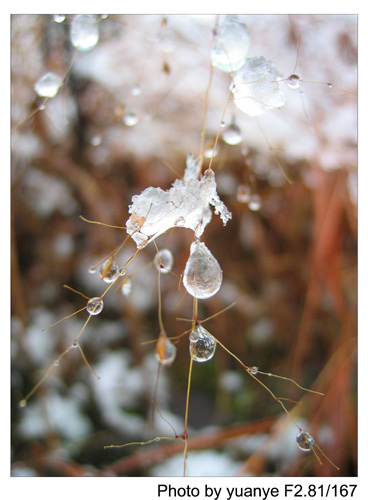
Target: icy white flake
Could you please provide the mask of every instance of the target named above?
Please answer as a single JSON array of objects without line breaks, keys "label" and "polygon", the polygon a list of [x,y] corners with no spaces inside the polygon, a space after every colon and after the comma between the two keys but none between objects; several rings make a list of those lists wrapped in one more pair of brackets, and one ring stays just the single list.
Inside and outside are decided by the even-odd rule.
[{"label": "icy white flake", "polygon": [[193,230],[197,239],[201,236],[206,226],[211,221],[212,213],[209,205],[213,205],[215,213],[220,215],[224,225],[231,219],[232,215],[217,195],[215,176],[213,170],[206,170],[202,176],[200,172],[200,160],[194,158],[190,153],[187,158],[186,167],[183,179],[177,179],[169,190],[165,191],[158,187],[150,187],[146,189],[139,195],[132,196],[132,203],[129,207],[130,217],[126,223],[127,231],[139,248],[173,227],[185,227]]},{"label": "icy white flake", "polygon": [[245,63],[234,75],[230,89],[234,96],[234,103],[239,109],[250,116],[257,116],[270,109],[282,107],[286,101],[284,96],[279,87],[278,81],[279,77],[278,73],[274,70],[274,62],[268,61],[262,56],[247,59]]}]

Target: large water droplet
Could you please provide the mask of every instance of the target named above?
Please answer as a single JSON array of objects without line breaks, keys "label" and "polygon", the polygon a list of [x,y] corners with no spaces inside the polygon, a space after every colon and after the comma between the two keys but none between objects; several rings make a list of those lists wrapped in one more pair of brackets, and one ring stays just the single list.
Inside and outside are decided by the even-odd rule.
[{"label": "large water droplet", "polygon": [[314,447],[315,441],[313,437],[306,431],[300,431],[296,439],[298,447],[303,451],[309,452]]},{"label": "large water droplet", "polygon": [[175,359],[176,355],[176,348],[169,338],[168,340],[166,332],[161,332],[158,340],[156,345],[155,356],[159,363],[165,366],[171,365]]},{"label": "large water droplet", "polygon": [[54,97],[58,93],[59,89],[62,84],[62,77],[52,72],[47,72],[35,83],[34,88],[35,92],[41,97],[46,97],[50,98]]},{"label": "large water droplet", "polygon": [[114,259],[110,258],[102,265],[99,272],[100,274],[101,280],[102,280],[107,283],[111,283],[117,278],[120,273],[120,270],[118,265]]},{"label": "large water droplet", "polygon": [[71,26],[70,38],[72,43],[74,47],[81,51],[87,51],[92,49],[97,43],[99,39],[99,33],[97,21],[97,17],[94,15],[76,15],[73,19]]},{"label": "large water droplet", "polygon": [[173,256],[171,251],[167,249],[164,249],[159,251],[156,255],[154,259],[154,264],[157,270],[162,273],[165,274],[169,273],[171,271],[173,264]]},{"label": "large water droplet", "polygon": [[298,89],[300,86],[302,82],[300,75],[294,73],[290,75],[287,80],[287,85],[292,89]]},{"label": "large water droplet", "polygon": [[131,126],[129,127],[135,126],[138,122],[138,118],[137,114],[133,111],[131,110],[129,110],[125,112],[123,116],[123,123],[127,126]]},{"label": "large water droplet", "polygon": [[213,66],[225,72],[233,72],[240,68],[245,62],[248,55],[250,43],[250,37],[246,27],[235,15],[227,15],[224,19],[216,28],[215,43],[211,53],[211,61]]},{"label": "large water droplet", "polygon": [[103,300],[99,297],[94,297],[89,300],[86,307],[87,311],[90,315],[96,315],[100,314],[103,308]]},{"label": "large water droplet", "polygon": [[189,351],[194,361],[201,362],[205,362],[210,360],[214,355],[216,348],[216,341],[214,337],[206,330],[200,325],[197,325],[190,335],[189,340],[190,340]]},{"label": "large water droplet", "polygon": [[205,299],[210,297],[217,293],[221,286],[222,282],[222,271],[218,262],[208,249],[205,244],[197,240],[191,244],[190,255],[185,268],[183,278],[183,284],[190,295],[200,299]]},{"label": "large water droplet", "polygon": [[233,121],[223,130],[222,135],[223,141],[230,145],[237,145],[241,143],[243,139],[243,136],[240,128],[235,121]]}]

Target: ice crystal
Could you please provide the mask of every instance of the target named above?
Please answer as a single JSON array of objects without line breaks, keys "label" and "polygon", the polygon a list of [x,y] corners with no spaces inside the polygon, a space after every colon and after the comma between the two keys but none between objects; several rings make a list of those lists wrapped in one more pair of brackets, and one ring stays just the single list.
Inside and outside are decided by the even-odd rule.
[{"label": "ice crystal", "polygon": [[173,227],[184,227],[193,230],[197,239],[201,236],[206,226],[210,222],[212,215],[210,204],[214,207],[215,214],[219,214],[225,226],[232,216],[217,194],[215,176],[213,170],[206,170],[202,176],[200,170],[200,159],[194,159],[192,154],[188,154],[183,179],[176,179],[171,188],[165,191],[158,187],[149,187],[140,194],[133,196],[132,203],[129,207],[130,217],[126,223],[127,232],[139,247],[147,243]]},{"label": "ice crystal", "polygon": [[270,109],[282,107],[285,103],[285,98],[280,89],[278,81],[279,76],[275,70],[274,65],[272,61],[266,61],[262,55],[261,57],[248,58],[244,65],[235,73],[230,89],[234,96],[234,103],[239,109],[250,116],[257,116]]},{"label": "ice crystal", "polygon": [[245,62],[248,54],[250,43],[250,37],[245,25],[239,21],[238,17],[234,15],[229,15],[216,27],[215,44],[211,53],[211,61],[213,66],[216,67],[225,72],[233,72],[240,68]]}]

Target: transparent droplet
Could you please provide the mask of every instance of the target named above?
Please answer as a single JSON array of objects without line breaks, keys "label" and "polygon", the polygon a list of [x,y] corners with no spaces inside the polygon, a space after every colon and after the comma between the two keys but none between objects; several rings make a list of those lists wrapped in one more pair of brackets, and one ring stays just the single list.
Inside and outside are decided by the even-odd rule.
[{"label": "transparent droplet", "polygon": [[249,185],[239,185],[237,188],[236,197],[239,203],[249,203],[251,196],[251,189]]},{"label": "transparent droplet", "polygon": [[61,14],[57,14],[53,15],[54,22],[58,23],[62,23],[65,20],[66,16]]},{"label": "transparent droplet", "polygon": [[227,15],[221,23],[216,28],[215,41],[214,46],[211,52],[211,62],[213,66],[225,72],[233,72],[240,68],[245,62],[248,55],[250,44],[250,37],[245,24],[241,23],[236,15]]},{"label": "transparent droplet", "polygon": [[127,278],[122,285],[121,290],[122,294],[125,296],[126,296],[130,295],[132,287],[132,282],[130,278]]},{"label": "transparent droplet", "polygon": [[102,141],[102,137],[97,135],[95,136],[93,136],[90,141],[91,145],[96,147],[97,146],[101,145]]},{"label": "transparent droplet", "polygon": [[55,367],[59,366],[59,360],[55,360],[53,364],[55,365],[53,366],[57,366]]},{"label": "transparent droplet", "polygon": [[99,39],[99,31],[97,21],[97,17],[94,15],[84,15],[76,15],[73,19],[71,24],[71,28],[70,37],[72,45],[81,51],[86,51],[90,50],[95,47]]},{"label": "transparent droplet", "polygon": [[176,355],[176,348],[175,346],[167,336],[165,332],[161,332],[158,340],[156,345],[155,356],[158,362],[164,366],[168,366],[172,364],[175,359]]},{"label": "transparent droplet", "polygon": [[171,271],[173,264],[173,256],[171,251],[167,249],[163,249],[158,252],[155,256],[154,260],[154,264],[157,270],[162,273],[165,274],[169,273]]},{"label": "transparent droplet", "polygon": [[123,123],[127,126],[135,126],[138,122],[138,118],[137,114],[133,111],[129,110],[131,111],[126,111],[123,116]]},{"label": "transparent droplet", "polygon": [[226,125],[225,121],[222,120],[220,124],[221,129],[222,128],[226,126]]},{"label": "transparent droplet", "polygon": [[287,85],[292,89],[298,89],[300,86],[302,82],[301,76],[295,73],[289,76],[287,80]]},{"label": "transparent droplet", "polygon": [[332,83],[327,83],[328,88],[333,88],[333,87]]},{"label": "transparent droplet", "polygon": [[218,144],[217,143],[215,148],[214,145],[214,143],[212,142],[207,145],[206,145],[203,153],[204,157],[209,158],[215,157],[218,155],[219,149]]},{"label": "transparent droplet", "polygon": [[248,204],[249,209],[253,211],[259,211],[262,205],[262,202],[261,197],[257,194],[255,193],[251,195]]},{"label": "transparent droplet", "polygon": [[237,145],[241,143],[243,139],[243,136],[240,128],[235,121],[232,121],[227,127],[223,129],[222,135],[223,141],[230,145]]},{"label": "transparent droplet", "polygon": [[313,437],[306,431],[300,431],[296,439],[298,447],[303,451],[307,452],[311,451],[315,444],[315,441]]},{"label": "transparent droplet", "polygon": [[141,89],[139,85],[138,84],[134,86],[131,91],[131,95],[136,96],[140,95],[141,93]]},{"label": "transparent droplet", "polygon": [[75,339],[72,344],[73,349],[74,348],[77,348],[78,347],[78,343]]},{"label": "transparent droplet", "polygon": [[183,276],[183,284],[190,295],[200,299],[205,299],[210,297],[217,293],[221,286],[222,282],[222,271],[218,262],[208,249],[205,244],[197,240],[191,244],[190,255],[185,268]]},{"label": "transparent droplet", "polygon": [[35,92],[41,97],[46,97],[50,98],[55,97],[59,90],[59,89],[62,84],[62,77],[52,72],[47,72],[35,83],[34,88]]},{"label": "transparent droplet", "polygon": [[86,310],[87,308],[87,312],[91,315],[96,315],[100,314],[103,308],[103,300],[99,297],[95,297],[88,300]]},{"label": "transparent droplet", "polygon": [[23,399],[23,400],[20,401],[18,405],[21,409],[22,408],[26,407],[27,403],[27,401]]},{"label": "transparent droplet", "polygon": [[259,368],[255,366],[254,367],[250,367],[249,370],[249,372],[253,375],[257,375],[259,370]]},{"label": "transparent droplet", "polygon": [[118,265],[115,261],[114,259],[110,258],[100,267],[100,272],[99,270],[100,276],[102,281],[109,283],[113,282],[118,276],[120,274],[120,270]]},{"label": "transparent droplet", "polygon": [[190,335],[189,351],[194,361],[201,362],[205,362],[210,360],[214,355],[216,348],[216,341],[214,337],[206,330],[200,325],[197,325]]},{"label": "transparent droplet", "polygon": [[96,267],[94,266],[90,266],[88,270],[89,273],[91,274],[95,274],[96,272]]},{"label": "transparent droplet", "polygon": [[46,107],[45,103],[43,103],[39,105],[38,109],[41,111],[45,110],[46,108]]}]

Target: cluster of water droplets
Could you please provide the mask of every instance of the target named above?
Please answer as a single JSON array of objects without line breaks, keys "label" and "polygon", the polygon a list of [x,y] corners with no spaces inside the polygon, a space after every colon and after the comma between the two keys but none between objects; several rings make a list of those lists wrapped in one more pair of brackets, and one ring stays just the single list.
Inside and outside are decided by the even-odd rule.
[{"label": "cluster of water droplets", "polygon": [[213,66],[225,72],[233,72],[239,69],[245,62],[248,55],[250,44],[250,37],[245,24],[241,23],[236,15],[227,15],[216,27],[215,33],[214,46],[211,52],[211,62]]},{"label": "cluster of water droplets", "polygon": [[174,260],[173,255],[171,251],[167,249],[162,249],[155,255],[154,262],[155,267],[160,273],[165,274],[169,273],[172,269]]},{"label": "cluster of water droplets", "polygon": [[96,15],[86,14],[74,16],[71,24],[70,35],[70,39],[73,46],[77,49],[81,51],[88,51],[95,47],[99,40],[99,34],[98,19]]},{"label": "cluster of water droplets", "polygon": [[216,348],[216,341],[214,337],[206,330],[202,326],[198,324],[191,332],[189,336],[189,351],[194,361],[201,362],[205,362],[210,360],[214,355]]},{"label": "cluster of water droplets", "polygon": [[315,444],[315,441],[313,437],[306,431],[300,431],[297,436],[296,441],[299,448],[303,451],[308,452],[312,450]]},{"label": "cluster of water droplets", "polygon": [[222,282],[222,271],[218,262],[203,242],[196,240],[191,244],[189,257],[184,270],[183,279],[184,286],[189,294],[199,299],[205,299],[210,297],[217,293],[221,286]]}]

